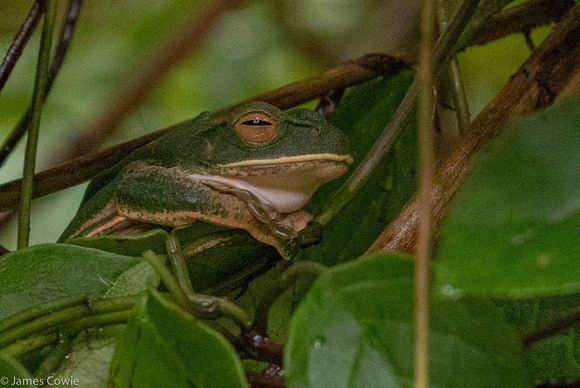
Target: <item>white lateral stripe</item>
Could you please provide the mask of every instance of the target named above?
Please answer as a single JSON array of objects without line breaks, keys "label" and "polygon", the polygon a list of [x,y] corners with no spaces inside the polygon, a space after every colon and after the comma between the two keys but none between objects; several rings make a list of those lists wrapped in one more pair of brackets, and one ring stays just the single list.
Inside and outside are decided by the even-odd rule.
[{"label": "white lateral stripe", "polygon": [[272,159],[253,159],[244,161],[217,165],[220,167],[232,167],[249,166],[273,164],[278,164],[309,161],[324,160],[343,162],[350,164],[354,161],[350,155],[339,155],[327,153],[323,153],[321,154],[312,154],[292,156],[288,156]]},{"label": "white lateral stripe", "polygon": [[279,190],[274,188],[260,187],[244,181],[236,179],[210,175],[191,174],[187,177],[195,181],[208,182],[211,186],[211,182],[219,183],[228,186],[232,188],[246,190],[253,194],[263,204],[270,204],[278,213],[288,213],[301,209],[310,199],[312,192],[301,192],[299,189],[295,190]]}]

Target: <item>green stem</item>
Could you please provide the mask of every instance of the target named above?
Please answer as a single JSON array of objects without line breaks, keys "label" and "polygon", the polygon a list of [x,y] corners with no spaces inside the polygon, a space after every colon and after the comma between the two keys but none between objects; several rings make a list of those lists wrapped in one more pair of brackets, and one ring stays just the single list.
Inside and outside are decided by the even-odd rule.
[{"label": "green stem", "polygon": [[[420,171],[419,201],[420,206],[419,225],[415,264],[415,285],[414,289],[415,305],[415,337],[414,370],[414,388],[429,388],[429,325],[428,264],[429,259],[432,209],[431,198],[435,162],[433,149],[434,133],[433,113],[434,101],[434,57],[433,42],[435,34],[435,7],[434,0],[423,1],[423,7],[421,29],[421,39],[417,77],[419,88],[419,149]],[[439,62],[444,65],[443,61]]]},{"label": "green stem", "polygon": [[220,314],[233,320],[239,327],[243,332],[247,332],[251,327],[252,323],[245,311],[233,303],[226,299],[222,298],[216,298],[218,309]]},{"label": "green stem", "polygon": [[[17,326],[20,328],[25,324],[29,324],[37,319],[43,319],[50,326],[37,326],[40,331],[48,328],[55,324],[60,324],[61,322],[52,318],[45,318],[53,314],[65,311],[70,311],[71,307],[75,309],[84,306],[91,315],[99,314],[128,309],[132,308],[136,302],[142,298],[142,296],[127,296],[116,298],[106,298],[95,302],[87,306],[85,302],[85,298],[65,298],[47,302],[29,309],[19,314],[7,318],[0,323],[0,335]],[[39,325],[37,322],[33,325]]]},{"label": "green stem", "polygon": [[261,335],[266,335],[267,329],[268,312],[276,300],[289,288],[296,282],[298,278],[304,275],[309,275],[316,278],[326,271],[327,267],[311,261],[299,261],[286,270],[275,284],[273,284],[271,289],[257,305],[254,320],[253,329]]},{"label": "green stem", "polygon": [[[415,81],[411,86],[397,110],[366,156],[356,169],[340,188],[333,196],[333,200],[328,203],[324,211],[313,220],[319,223],[325,225],[350,201],[367,180],[370,174],[390,148],[394,141],[412,117],[416,109],[417,91],[417,86]],[[448,27],[439,38],[433,48],[433,66],[436,78],[445,67],[441,66],[445,62],[452,53],[458,38],[475,11],[479,0],[464,0],[453,15]]]},{"label": "green stem", "polygon": [[46,302],[28,309],[20,313],[8,317],[0,322],[0,334],[22,323],[31,321],[36,318],[48,315],[51,313],[68,308],[72,306],[76,306],[83,302],[84,298],[75,297],[71,298],[68,297]]},{"label": "green stem", "polygon": [[[66,342],[75,337],[81,332],[92,327],[126,323],[132,313],[133,302],[128,309],[122,310],[88,316],[79,316],[80,319],[74,319],[68,323],[69,319],[63,320],[56,319],[55,314],[51,314],[53,322],[49,326],[53,328],[53,332],[47,334],[39,335],[33,333],[45,332],[46,327],[42,328],[39,321],[39,326],[31,332],[25,334],[25,330],[15,333],[8,346],[5,340],[0,346],[0,351],[13,356],[17,357],[21,355],[43,347],[49,345],[57,343],[56,354],[60,353],[58,348],[62,344],[58,340]],[[63,334],[58,333],[55,326],[63,326]],[[46,368],[51,369],[52,362],[47,362]],[[121,303],[117,307],[121,308]],[[66,349],[65,345],[62,346]]]},{"label": "green stem", "polygon": [[167,235],[166,242],[166,250],[179,285],[186,295],[196,293],[194,291],[185,260],[184,254],[179,242],[173,232]]},{"label": "green stem", "polygon": [[32,198],[34,172],[35,168],[40,120],[42,108],[48,76],[53,33],[57,7],[57,0],[47,0],[44,21],[38,60],[30,123],[29,122],[28,136],[25,153],[25,157],[22,186],[21,189],[21,203],[19,217],[17,245],[18,249],[26,248],[29,244],[30,226],[30,217]]},{"label": "green stem", "polygon": [[414,82],[407,92],[401,103],[387,125],[369,151],[363,160],[336,193],[332,197],[333,199],[327,204],[325,209],[322,213],[315,217],[314,221],[319,223],[324,226],[351,200],[366,181],[370,174],[379,163],[403,129],[410,121],[416,109],[416,102],[417,94],[416,85]]},{"label": "green stem", "polygon": [[73,337],[63,336],[59,336],[59,339],[57,343],[47,356],[44,359],[40,365],[34,373],[34,377],[44,379],[60,367],[65,359],[66,355],[70,353],[72,349],[73,343]]},{"label": "green stem", "polygon": [[22,355],[30,352],[34,350],[39,349],[57,342],[59,338],[58,333],[54,332],[49,334],[32,336],[22,340],[12,343],[6,347],[0,348],[0,352],[7,354],[14,357],[18,357]]},{"label": "green stem", "polygon": [[466,47],[467,42],[471,41],[476,34],[485,24],[491,17],[500,11],[506,6],[514,0],[483,0],[478,8],[469,24],[465,29],[458,41],[458,47]]},{"label": "green stem", "polygon": [[64,329],[66,338],[67,337],[73,338],[81,332],[91,327],[98,326],[104,326],[114,324],[119,324],[126,323],[132,313],[132,308],[123,310],[100,314],[95,315],[78,319],[66,326]]},{"label": "green stem", "polygon": [[471,117],[468,103],[463,81],[461,75],[456,57],[450,61],[450,71],[453,84],[453,98],[457,119],[459,132],[463,134],[467,133],[470,123]]},{"label": "green stem", "polygon": [[[453,105],[455,109],[456,116],[459,133],[464,134],[466,133],[470,125],[470,113],[467,98],[459,69],[459,65],[455,54],[450,61],[449,66],[449,78],[444,80],[447,82],[451,82],[451,88],[453,101]],[[438,2],[437,17],[440,30],[444,31],[448,26],[449,19],[451,14],[450,10],[456,8],[458,1]]]},{"label": "green stem", "polygon": [[3,347],[15,341],[26,337],[32,334],[46,329],[52,327],[57,326],[77,318],[86,316],[89,312],[88,306],[80,305],[58,311],[18,326],[3,333],[0,337],[0,347]]},{"label": "green stem", "polygon": [[150,250],[148,250],[143,253],[143,257],[146,262],[150,264],[160,277],[162,283],[166,286],[175,302],[183,308],[187,309],[190,303],[178,283],[164,263],[155,253]]},{"label": "green stem", "polygon": [[113,313],[130,311],[134,305],[143,296],[131,296],[129,297],[104,299],[94,303],[89,306],[83,303],[83,299],[78,299],[75,301],[66,301],[61,306],[55,307],[55,302],[46,303],[38,309],[32,309],[24,314],[20,314],[9,322],[11,324],[3,326],[3,331],[0,337],[0,348],[29,336],[63,325],[78,318],[83,319],[93,318],[94,321],[99,321],[98,317]]}]

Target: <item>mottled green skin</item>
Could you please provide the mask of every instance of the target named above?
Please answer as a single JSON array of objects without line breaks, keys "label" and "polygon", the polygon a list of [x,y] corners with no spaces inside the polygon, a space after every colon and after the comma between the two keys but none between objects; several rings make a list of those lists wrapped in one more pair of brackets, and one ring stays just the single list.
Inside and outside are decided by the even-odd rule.
[{"label": "mottled green skin", "polygon": [[[175,126],[169,133],[133,152],[115,166],[100,173],[89,184],[77,214],[58,241],[66,241],[84,223],[97,215],[114,197],[116,202],[135,211],[143,210],[149,213],[196,212],[224,217],[228,216],[212,190],[206,186],[186,179],[185,175],[195,173],[220,174],[216,165],[220,165],[256,159],[274,159],[280,157],[324,153],[342,155],[348,154],[346,137],[337,128],[329,124],[317,113],[307,109],[296,109],[284,111],[264,102],[252,102],[226,114],[205,112],[191,120]],[[263,111],[278,120],[278,134],[275,139],[264,145],[247,143],[240,138],[233,125],[242,115],[253,111]]]}]

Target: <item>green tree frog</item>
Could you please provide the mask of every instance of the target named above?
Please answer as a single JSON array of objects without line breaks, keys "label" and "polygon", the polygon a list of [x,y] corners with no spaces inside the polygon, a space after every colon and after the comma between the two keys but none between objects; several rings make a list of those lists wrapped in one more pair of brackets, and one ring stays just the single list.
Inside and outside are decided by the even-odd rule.
[{"label": "green tree frog", "polygon": [[344,174],[352,162],[345,135],[316,112],[306,109],[295,109],[284,111],[264,102],[251,102],[229,113],[204,112],[192,120],[177,125],[165,135],[133,152],[115,166],[97,175],[89,184],[77,214],[59,239],[61,243],[71,238],[137,233],[156,228],[174,228],[204,222],[229,228],[244,229],[260,242],[274,246],[281,254],[287,243],[305,228],[311,216],[301,209],[319,186]]}]

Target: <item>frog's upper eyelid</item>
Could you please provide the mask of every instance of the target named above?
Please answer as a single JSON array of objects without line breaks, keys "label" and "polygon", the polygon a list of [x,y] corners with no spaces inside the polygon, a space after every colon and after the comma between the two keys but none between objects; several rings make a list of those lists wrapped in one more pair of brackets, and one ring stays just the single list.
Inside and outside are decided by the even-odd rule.
[{"label": "frog's upper eyelid", "polygon": [[264,120],[247,120],[241,123],[245,125],[260,126],[264,126],[273,125],[274,123],[270,121]]},{"label": "frog's upper eyelid", "polygon": [[319,123],[307,120],[303,120],[296,118],[295,118],[290,117],[285,120],[287,121],[293,125],[297,126],[306,127],[317,127]]},{"label": "frog's upper eyelid", "polygon": [[294,125],[304,127],[317,127],[325,122],[324,118],[315,112],[304,108],[296,108],[283,112],[280,118],[280,121],[286,121]]}]

